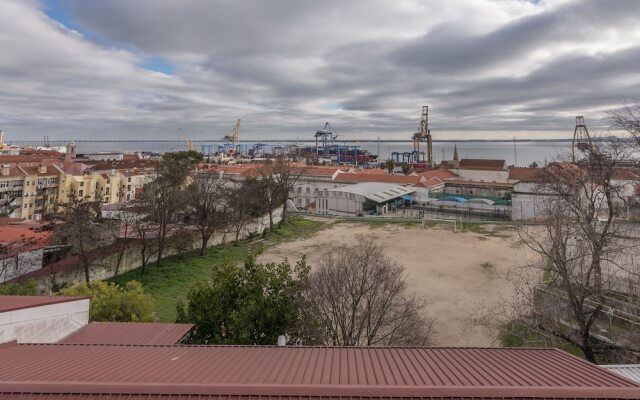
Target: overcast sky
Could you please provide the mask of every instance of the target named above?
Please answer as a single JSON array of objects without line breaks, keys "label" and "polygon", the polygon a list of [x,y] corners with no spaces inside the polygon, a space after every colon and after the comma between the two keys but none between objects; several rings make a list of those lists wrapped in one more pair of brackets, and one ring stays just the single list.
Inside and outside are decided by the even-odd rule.
[{"label": "overcast sky", "polygon": [[584,115],[593,130],[606,130],[606,112],[640,96],[640,0],[525,1],[521,0],[312,0],[0,0],[0,127],[10,139],[40,139],[47,134],[53,139],[177,139],[180,127],[194,139],[218,139],[230,132],[237,118],[242,118],[241,139],[308,138],[328,120],[346,138],[408,139],[417,128],[421,106],[430,105],[430,125],[435,139],[470,139],[570,137],[576,115]]}]

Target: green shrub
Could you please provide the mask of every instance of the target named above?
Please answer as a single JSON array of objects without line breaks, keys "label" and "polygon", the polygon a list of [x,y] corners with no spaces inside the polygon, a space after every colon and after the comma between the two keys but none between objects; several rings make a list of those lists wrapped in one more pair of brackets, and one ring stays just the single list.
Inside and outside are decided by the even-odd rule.
[{"label": "green shrub", "polygon": [[124,288],[119,286],[114,283],[108,283],[101,281],[94,281],[90,285],[84,284],[68,288],[61,289],[57,294],[67,296],[86,296],[91,298],[89,319],[93,321],[134,322],[150,322],[154,321],[153,310],[153,298],[144,292],[142,285],[136,281],[131,281],[127,282]]}]

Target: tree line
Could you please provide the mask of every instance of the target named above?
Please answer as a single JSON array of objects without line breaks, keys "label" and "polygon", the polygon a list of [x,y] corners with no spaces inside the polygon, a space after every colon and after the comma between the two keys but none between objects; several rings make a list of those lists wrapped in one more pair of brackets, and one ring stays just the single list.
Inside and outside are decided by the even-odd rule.
[{"label": "tree line", "polygon": [[145,184],[133,200],[117,212],[117,219],[102,220],[99,203],[72,196],[68,202],[62,205],[59,221],[53,225],[56,243],[69,245],[83,271],[85,283],[91,282],[91,268],[106,255],[117,255],[112,274],[117,275],[125,254],[134,243],[139,251],[141,275],[151,263],[159,264],[169,248],[181,255],[191,250],[195,241],[199,243],[199,254],[204,255],[211,239],[216,234],[222,234],[225,241],[229,236],[237,244],[242,234],[257,217],[269,216],[269,231],[276,227],[274,213],[280,209],[280,224],[287,219],[287,199],[305,168],[280,158],[255,165],[250,176],[237,180],[224,179],[216,172],[198,168],[203,156],[196,151],[183,151],[164,154],[155,167],[156,177]]}]

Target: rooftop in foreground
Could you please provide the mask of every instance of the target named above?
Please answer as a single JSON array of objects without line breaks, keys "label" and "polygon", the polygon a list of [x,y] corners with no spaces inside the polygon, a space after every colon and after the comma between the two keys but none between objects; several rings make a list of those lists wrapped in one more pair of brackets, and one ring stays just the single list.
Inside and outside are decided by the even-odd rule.
[{"label": "rooftop in foreground", "polygon": [[170,345],[177,344],[189,331],[194,326],[190,324],[158,323],[112,322],[92,322],[58,342],[66,344],[102,344],[125,345]]},{"label": "rooftop in foreground", "polygon": [[215,346],[124,346],[102,345],[32,345],[10,343],[0,346],[0,397],[13,398],[35,395],[82,399],[116,394],[137,397],[156,395],[171,398],[183,395],[198,395],[242,399],[263,397],[286,399],[322,399],[332,397],[369,399],[411,398],[438,399],[635,399],[640,398],[640,385],[559,350],[551,349],[407,348],[271,347]]},{"label": "rooftop in foreground", "polygon": [[24,296],[4,295],[0,297],[0,313],[5,312],[29,308],[62,303],[80,300],[89,299],[86,297],[76,297],[54,296]]}]

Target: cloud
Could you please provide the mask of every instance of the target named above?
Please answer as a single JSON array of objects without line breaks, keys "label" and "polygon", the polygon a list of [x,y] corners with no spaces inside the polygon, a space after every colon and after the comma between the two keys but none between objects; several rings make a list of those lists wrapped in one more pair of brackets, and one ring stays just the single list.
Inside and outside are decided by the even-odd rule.
[{"label": "cloud", "polygon": [[640,3],[633,1],[602,2],[597,0],[548,2],[461,0],[457,1],[385,0],[324,1],[284,0],[185,0],[178,2],[170,0],[61,0],[52,4],[29,0],[5,0],[0,5],[4,24],[0,39],[3,55],[0,59],[0,125],[10,137],[40,139],[45,134],[58,139],[117,138],[176,139],[180,127],[196,139],[219,139],[231,129],[236,118],[243,118],[242,136],[246,138],[306,138],[328,120],[348,137],[406,139],[417,125],[421,106],[429,103],[435,138],[446,138],[464,132],[465,137],[489,138],[513,133],[570,136],[574,115],[583,114],[594,124],[606,126],[605,111],[622,103],[625,98],[638,98],[640,75],[636,71],[640,55],[640,29],[635,22],[640,15]]}]

